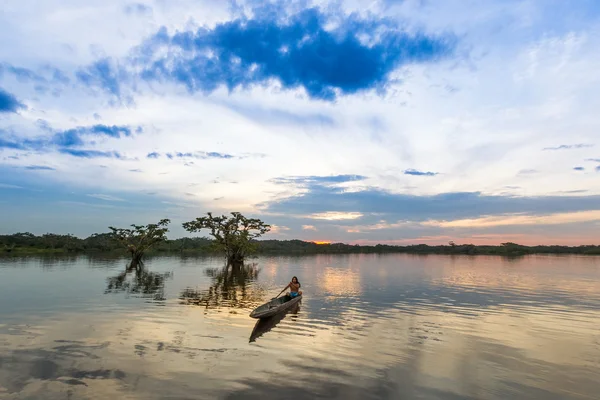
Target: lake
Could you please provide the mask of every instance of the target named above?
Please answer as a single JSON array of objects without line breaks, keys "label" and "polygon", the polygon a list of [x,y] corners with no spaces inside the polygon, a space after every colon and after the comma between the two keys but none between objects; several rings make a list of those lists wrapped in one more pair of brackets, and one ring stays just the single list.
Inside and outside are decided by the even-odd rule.
[{"label": "lake", "polygon": [[[598,399],[600,388],[600,257],[560,256],[532,256],[516,258],[452,256],[370,255],[259,257],[237,272],[223,269],[219,258],[173,256],[149,258],[142,271],[126,271],[124,259],[97,256],[0,258],[0,399],[309,399]],[[300,280],[304,295],[297,307],[264,323],[248,317],[250,310],[278,294],[295,274]]]}]

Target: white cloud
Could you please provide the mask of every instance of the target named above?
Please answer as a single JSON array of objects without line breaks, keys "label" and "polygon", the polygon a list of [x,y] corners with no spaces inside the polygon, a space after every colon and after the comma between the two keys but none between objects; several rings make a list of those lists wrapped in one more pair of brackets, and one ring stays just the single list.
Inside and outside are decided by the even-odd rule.
[{"label": "white cloud", "polygon": [[320,220],[326,220],[330,221],[341,220],[350,220],[357,219],[363,216],[363,214],[358,212],[326,212],[324,213],[316,213],[305,216],[305,218]]},{"label": "white cloud", "polygon": [[[594,94],[600,89],[600,26],[597,21],[558,21],[551,19],[545,3],[535,1],[492,3],[453,1],[428,2],[407,1],[386,8],[387,1],[370,2],[370,12],[386,12],[391,18],[403,18],[409,29],[452,30],[464,35],[458,51],[469,56],[402,69],[395,74],[403,80],[390,86],[386,96],[369,93],[340,98],[334,103],[309,101],[301,90],[283,91],[276,86],[190,95],[184,88],[169,84],[138,85],[131,106],[118,106],[77,87],[67,86],[59,97],[35,92],[32,85],[4,74],[0,83],[31,108],[0,121],[0,128],[11,128],[23,138],[40,134],[35,122],[41,118],[57,129],[94,124],[145,126],[145,132],[132,138],[102,140],[89,149],[118,152],[139,161],[108,159],[82,159],[55,153],[34,153],[16,160],[3,158],[6,166],[51,165],[58,171],[43,175],[54,182],[79,187],[90,193],[135,193],[152,190],[168,201],[187,204],[193,209],[256,211],[255,204],[302,191],[267,182],[277,176],[364,174],[370,179],[350,185],[352,191],[364,186],[417,195],[459,191],[478,191],[491,194],[505,193],[507,186],[520,186],[519,194],[532,195],[586,189],[586,194],[600,194],[600,179],[592,168],[576,175],[572,169],[588,158],[599,158],[600,98]],[[41,3],[27,0],[6,4],[0,22],[0,58],[12,64],[37,70],[43,64],[53,64],[69,73],[105,55],[121,61],[132,48],[163,25],[172,30],[205,24],[211,26],[228,18],[227,5],[208,1],[146,1],[153,13],[133,17],[123,12],[128,1],[46,1]],[[186,166],[183,160],[145,157],[150,152],[179,152],[208,151],[237,155],[259,153],[267,156],[228,160],[195,160]],[[360,213],[306,215],[320,222],[361,218]],[[350,233],[382,229],[405,229],[400,223],[348,227]],[[575,143],[593,143],[595,147],[549,152],[541,149]],[[441,173],[432,177],[408,176],[401,172],[410,168]],[[331,123],[297,123],[308,115],[327,116]],[[359,10],[364,4],[352,0],[345,3],[346,10]],[[119,196],[91,194],[106,201],[121,201]],[[6,149],[0,151],[5,156],[23,152]],[[303,225],[304,231],[320,229],[318,225]],[[537,174],[521,174],[522,170],[537,170]],[[567,6],[554,3],[563,12]],[[279,115],[269,122],[269,113]]]},{"label": "white cloud", "polygon": [[434,220],[421,223],[425,226],[432,226],[446,228],[464,228],[471,229],[491,227],[523,225],[545,225],[543,226],[596,221],[600,221],[600,210],[585,211],[568,213],[557,213],[546,215],[511,215],[489,216],[472,219],[464,219],[449,221],[436,221]]}]

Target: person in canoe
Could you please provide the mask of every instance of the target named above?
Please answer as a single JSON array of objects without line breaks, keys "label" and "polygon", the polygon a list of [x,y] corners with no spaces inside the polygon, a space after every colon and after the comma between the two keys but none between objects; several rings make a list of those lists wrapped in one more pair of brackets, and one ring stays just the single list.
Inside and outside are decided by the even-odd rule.
[{"label": "person in canoe", "polygon": [[297,296],[302,294],[302,291],[298,289],[300,289],[301,285],[296,276],[294,276],[291,281],[284,289],[285,290],[290,287],[290,296],[293,298],[297,297]]}]

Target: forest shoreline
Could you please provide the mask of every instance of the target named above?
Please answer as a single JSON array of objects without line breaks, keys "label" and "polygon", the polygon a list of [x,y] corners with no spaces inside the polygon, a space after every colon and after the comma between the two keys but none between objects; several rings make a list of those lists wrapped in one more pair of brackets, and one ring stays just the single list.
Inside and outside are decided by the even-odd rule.
[{"label": "forest shoreline", "polygon": [[[436,245],[418,244],[401,246],[384,244],[370,245],[356,245],[341,243],[318,243],[300,240],[263,240],[254,240],[257,255],[335,254],[383,254],[387,253],[428,254],[496,255],[515,256],[533,254],[563,254],[600,255],[600,245],[567,246],[547,245],[527,246],[509,242],[495,245],[456,244],[452,242],[446,245]],[[113,241],[110,233],[95,234],[83,239],[70,235],[47,234],[38,236],[30,233],[17,233],[10,235],[0,235],[0,254],[10,255],[79,254],[125,254],[123,247]],[[158,244],[148,251],[148,255],[166,254],[215,255],[219,253],[213,249],[213,240],[205,237],[185,237],[177,239],[170,239]]]}]

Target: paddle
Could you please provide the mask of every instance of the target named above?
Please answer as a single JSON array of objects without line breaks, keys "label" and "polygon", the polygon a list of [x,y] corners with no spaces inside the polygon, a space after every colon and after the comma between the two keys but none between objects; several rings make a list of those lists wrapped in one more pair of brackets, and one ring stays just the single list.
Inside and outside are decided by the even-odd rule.
[{"label": "paddle", "polygon": [[287,288],[287,287],[285,288],[275,297],[270,300],[274,300],[280,296],[278,295],[281,295]]}]

